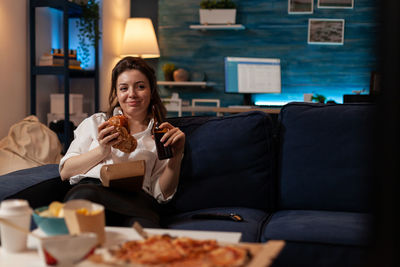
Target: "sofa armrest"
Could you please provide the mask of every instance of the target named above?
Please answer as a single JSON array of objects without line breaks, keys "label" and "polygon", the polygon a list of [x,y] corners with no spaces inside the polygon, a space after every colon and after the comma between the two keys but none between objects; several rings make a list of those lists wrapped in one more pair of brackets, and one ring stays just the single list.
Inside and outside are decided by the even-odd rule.
[{"label": "sofa armrest", "polygon": [[25,169],[13,172],[0,176],[0,201],[7,199],[13,198],[26,199],[32,208],[47,205],[52,201],[59,200],[57,201],[62,201],[66,193],[71,187],[69,183],[61,180],[59,173],[57,164],[49,164],[47,165]]}]

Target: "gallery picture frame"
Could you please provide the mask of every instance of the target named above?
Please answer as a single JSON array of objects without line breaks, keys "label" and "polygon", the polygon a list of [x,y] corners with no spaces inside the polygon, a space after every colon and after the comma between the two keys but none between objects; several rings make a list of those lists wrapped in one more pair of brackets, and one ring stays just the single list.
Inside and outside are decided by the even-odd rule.
[{"label": "gallery picture frame", "polygon": [[318,8],[337,9],[353,9],[354,7],[354,0],[318,0],[317,2],[317,6]]},{"label": "gallery picture frame", "polygon": [[322,19],[324,18],[312,19],[310,18],[308,21],[308,36],[307,40],[308,44],[334,45],[344,45],[344,33],[345,19]]},{"label": "gallery picture frame", "polygon": [[288,0],[288,14],[313,14],[314,6],[314,0]]}]

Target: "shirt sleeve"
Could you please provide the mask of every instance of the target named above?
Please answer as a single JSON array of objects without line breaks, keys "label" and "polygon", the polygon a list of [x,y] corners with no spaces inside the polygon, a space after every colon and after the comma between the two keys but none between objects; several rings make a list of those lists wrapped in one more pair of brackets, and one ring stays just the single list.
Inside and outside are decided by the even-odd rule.
[{"label": "shirt sleeve", "polygon": [[151,178],[155,180],[154,187],[152,191],[153,192],[153,196],[158,202],[159,203],[164,203],[168,202],[172,199],[176,192],[176,187],[174,193],[167,198],[165,198],[161,190],[159,180],[161,175],[165,169],[168,163],[169,159],[167,160],[163,160],[161,161],[157,159]]},{"label": "shirt sleeve", "polygon": [[66,160],[74,156],[80,155],[89,151],[92,143],[96,141],[97,135],[97,128],[100,123],[106,119],[100,114],[96,114],[86,119],[74,130],[74,139],[69,146],[68,150],[64,156],[60,161],[59,168],[60,172]]}]

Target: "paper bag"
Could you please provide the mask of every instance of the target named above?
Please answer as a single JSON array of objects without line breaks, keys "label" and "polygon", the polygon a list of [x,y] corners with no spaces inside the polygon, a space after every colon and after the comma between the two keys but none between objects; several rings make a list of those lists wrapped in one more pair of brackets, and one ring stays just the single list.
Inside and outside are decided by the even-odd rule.
[{"label": "paper bag", "polygon": [[[97,234],[99,244],[103,244],[105,240],[105,217],[104,208],[102,205],[85,200],[81,199],[71,200],[66,202],[63,208],[65,221],[70,234],[79,234],[87,232],[92,232]],[[83,209],[87,210],[87,215],[80,211]]]},{"label": "paper bag", "polygon": [[102,166],[100,173],[100,176],[103,186],[110,187],[126,191],[139,191],[142,187],[145,171],[145,160],[138,160],[136,161],[131,161],[122,163],[110,164]]}]

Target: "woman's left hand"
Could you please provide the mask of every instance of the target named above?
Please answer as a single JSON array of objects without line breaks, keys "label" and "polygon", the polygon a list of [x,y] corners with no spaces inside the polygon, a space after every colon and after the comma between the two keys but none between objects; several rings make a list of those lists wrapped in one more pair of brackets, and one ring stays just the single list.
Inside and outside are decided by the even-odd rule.
[{"label": "woman's left hand", "polygon": [[164,129],[164,128],[168,129],[168,130],[161,139],[161,142],[165,144],[163,145],[166,146],[170,145],[173,151],[173,153],[174,157],[178,155],[182,155],[184,151],[185,139],[185,135],[179,128],[175,127],[169,123],[167,122],[163,122],[159,127],[160,129]]}]

